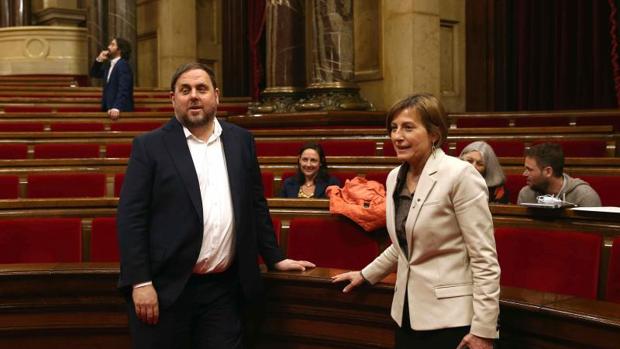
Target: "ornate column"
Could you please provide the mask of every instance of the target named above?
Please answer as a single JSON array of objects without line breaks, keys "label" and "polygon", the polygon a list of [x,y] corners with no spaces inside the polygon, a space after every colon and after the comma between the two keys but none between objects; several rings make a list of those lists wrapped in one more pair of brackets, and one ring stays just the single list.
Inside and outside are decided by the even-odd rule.
[{"label": "ornate column", "polygon": [[107,47],[108,43],[107,30],[107,0],[93,0],[91,1],[87,1],[85,6],[87,35],[88,39],[87,43],[88,47],[88,61],[90,65],[93,62],[101,50]]},{"label": "ornate column", "polygon": [[354,80],[353,8],[352,0],[312,0],[313,9],[312,72],[312,83],[307,86],[308,99],[299,102],[296,107],[299,110],[367,110],[372,109],[372,105],[359,96],[359,88]]},{"label": "ornate column", "polygon": [[[138,74],[136,63],[136,58],[138,49],[137,44],[136,13],[136,0],[108,0],[108,42],[114,37],[122,37],[130,42],[132,51],[130,59],[130,64],[134,73],[134,79]],[[107,47],[107,42],[104,47]]]},{"label": "ornate column", "polygon": [[266,34],[267,42],[267,86],[261,94],[261,103],[249,108],[252,113],[274,113],[295,111],[295,104],[304,94],[304,88],[306,84],[305,61],[305,0],[268,0],[267,5]]},{"label": "ornate column", "polygon": [[31,25],[31,0],[13,0],[14,21],[13,26],[26,26]]},{"label": "ornate column", "polygon": [[0,27],[25,26],[31,25],[31,0],[0,0]]},{"label": "ornate column", "polygon": [[[179,65],[196,60],[197,54],[197,31],[196,0],[158,0],[158,46],[159,58],[157,64],[159,72],[159,87],[169,88],[170,78]],[[222,88],[221,82],[217,85]]]},{"label": "ornate column", "polygon": [[10,20],[11,16],[10,5],[11,0],[0,0],[0,27],[6,27],[10,26]]}]

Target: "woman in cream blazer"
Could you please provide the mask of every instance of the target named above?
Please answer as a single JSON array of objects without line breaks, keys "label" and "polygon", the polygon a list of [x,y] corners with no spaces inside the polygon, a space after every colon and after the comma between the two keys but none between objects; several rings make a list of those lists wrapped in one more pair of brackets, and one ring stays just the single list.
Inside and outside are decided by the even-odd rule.
[{"label": "woman in cream blazer", "polygon": [[471,164],[447,155],[439,148],[447,136],[448,122],[440,102],[432,95],[418,94],[404,99],[394,105],[388,113],[387,127],[398,157],[404,163],[389,173],[387,180],[387,210],[387,228],[392,244],[378,257],[361,271],[355,271],[333,276],[333,282],[350,281],[343,291],[347,292],[366,281],[374,285],[396,269],[397,277],[391,311],[391,315],[399,327],[396,334],[396,348],[450,348],[490,349],[497,334],[497,321],[499,310],[499,281],[500,273],[495,246],[492,218],[488,206],[488,193],[485,181]]}]

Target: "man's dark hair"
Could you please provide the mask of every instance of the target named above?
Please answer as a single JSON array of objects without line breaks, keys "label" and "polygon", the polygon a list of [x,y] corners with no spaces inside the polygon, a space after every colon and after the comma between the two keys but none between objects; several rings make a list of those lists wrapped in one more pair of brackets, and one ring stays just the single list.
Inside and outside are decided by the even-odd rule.
[{"label": "man's dark hair", "polygon": [[201,70],[205,71],[208,75],[212,83],[214,90],[217,86],[215,78],[215,74],[213,70],[205,64],[197,62],[193,62],[191,63],[187,63],[179,66],[173,75],[171,80],[170,91],[174,92],[176,83],[179,77],[186,72],[192,70]]},{"label": "man's dark hair", "polygon": [[121,57],[126,60],[129,60],[131,56],[131,45],[129,41],[123,38],[120,37],[116,37],[112,40],[115,40],[118,48],[121,52]]},{"label": "man's dark hair", "polygon": [[552,168],[554,177],[560,177],[563,175],[564,159],[563,149],[562,149],[561,145],[554,143],[540,143],[532,146],[525,151],[525,156],[532,158],[535,160],[539,168],[543,168],[549,166]]}]

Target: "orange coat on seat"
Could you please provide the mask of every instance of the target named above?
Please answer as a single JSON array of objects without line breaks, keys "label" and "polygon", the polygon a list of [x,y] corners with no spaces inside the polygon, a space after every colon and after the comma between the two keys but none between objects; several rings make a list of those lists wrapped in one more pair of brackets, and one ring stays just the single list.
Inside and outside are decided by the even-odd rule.
[{"label": "orange coat on seat", "polygon": [[343,215],[358,223],[365,231],[370,231],[385,227],[386,223],[386,203],[385,198],[386,194],[384,186],[378,182],[374,181],[369,181],[361,177],[356,177],[351,180],[346,180],[344,187],[330,186],[326,189],[326,193],[330,200],[330,212]]}]

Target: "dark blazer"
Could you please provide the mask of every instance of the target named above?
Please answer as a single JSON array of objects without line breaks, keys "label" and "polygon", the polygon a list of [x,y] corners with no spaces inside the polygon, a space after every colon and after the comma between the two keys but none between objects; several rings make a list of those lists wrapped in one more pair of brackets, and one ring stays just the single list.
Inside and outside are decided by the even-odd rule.
[{"label": "dark blazer", "polygon": [[[297,179],[296,175],[285,179],[282,186],[279,197],[292,198],[297,198],[301,183],[300,185]],[[327,181],[319,179],[316,180],[315,185],[314,198],[325,198],[326,196],[325,191],[327,187],[331,185],[335,185],[340,186],[340,181],[335,177],[330,176]]]},{"label": "dark blazer", "polygon": [[121,111],[133,111],[134,107],[133,94],[133,75],[131,67],[125,59],[121,58],[115,65],[110,76],[109,81],[105,82],[110,66],[110,62],[99,62],[95,61],[91,67],[90,74],[91,77],[99,78],[104,80],[103,94],[101,104],[102,111],[106,111],[110,109],[115,108]]},{"label": "dark blazer", "polygon": [[[132,285],[152,280],[159,297],[160,307],[170,306],[179,296],[191,274],[198,257],[203,237],[203,221],[201,195],[195,169],[181,124],[174,118],[163,127],[135,138],[120,197],[117,220],[121,260],[118,286],[129,293]],[[262,285],[257,260],[259,252],[268,265],[272,266],[284,258],[277,244],[263,190],[258,162],[256,157],[254,140],[248,131],[226,122],[220,122],[222,129],[221,139],[225,156],[233,207],[235,238],[235,250],[234,263],[244,296],[251,300],[262,293]]]}]

